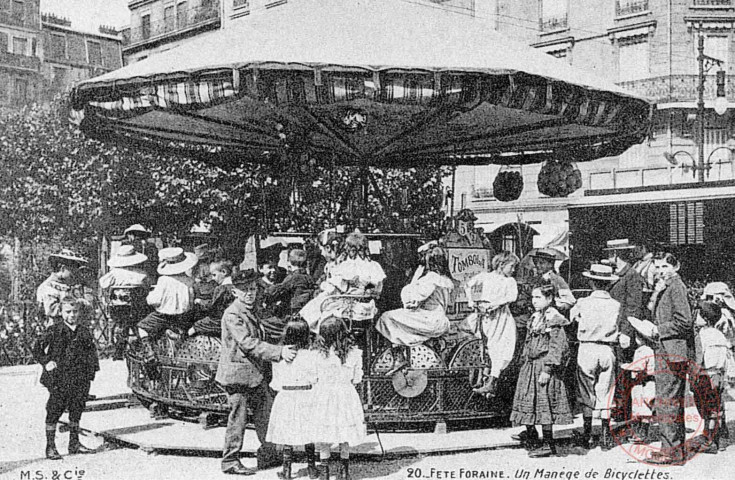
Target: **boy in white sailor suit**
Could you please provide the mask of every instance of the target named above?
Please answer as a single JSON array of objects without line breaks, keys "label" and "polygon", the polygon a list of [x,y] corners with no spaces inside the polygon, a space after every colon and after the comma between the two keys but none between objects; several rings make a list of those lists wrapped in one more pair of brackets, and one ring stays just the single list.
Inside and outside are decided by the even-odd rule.
[{"label": "boy in white sailor suit", "polygon": [[612,298],[608,292],[608,283],[618,280],[610,266],[593,264],[583,275],[590,279],[590,285],[593,290],[589,297],[579,299],[571,311],[571,320],[578,322],[577,337],[579,341],[577,368],[578,401],[583,409],[584,430],[579,443],[585,448],[589,448],[593,416],[601,419],[601,436],[600,445],[603,450],[608,450],[614,446],[610,431],[610,398],[614,384],[615,362],[615,347],[619,340],[618,319],[620,303]]}]

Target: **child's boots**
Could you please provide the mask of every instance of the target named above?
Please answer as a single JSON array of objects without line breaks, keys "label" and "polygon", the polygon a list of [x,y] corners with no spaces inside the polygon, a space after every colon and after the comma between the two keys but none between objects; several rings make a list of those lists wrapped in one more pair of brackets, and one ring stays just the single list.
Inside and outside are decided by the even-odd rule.
[{"label": "child's boots", "polygon": [[45,455],[47,459],[54,460],[61,460],[62,458],[57,449],[55,443],[56,423],[52,424],[46,424],[46,438],[47,442],[45,451]]},{"label": "child's boots", "polygon": [[307,461],[307,467],[308,475],[310,479],[314,480],[319,478],[319,471],[316,465],[316,461],[315,444],[305,444],[305,450]]},{"label": "child's boots", "polygon": [[349,459],[342,458],[341,460],[339,473],[337,477],[338,480],[351,480],[351,478],[349,472]]},{"label": "child's boots", "polygon": [[545,457],[556,456],[556,448],[553,440],[544,439],[542,445],[532,450],[530,450],[528,454],[530,458],[541,458]]},{"label": "child's boots", "polygon": [[291,446],[285,446],[283,450],[283,464],[282,471],[277,473],[279,478],[285,480],[291,479],[292,469],[292,454],[293,450]]},{"label": "child's boots", "polygon": [[70,435],[69,445],[68,448],[69,454],[90,454],[96,451],[87,447],[82,444],[79,439],[79,425],[70,423],[69,427]]},{"label": "child's boots", "polygon": [[328,480],[330,479],[330,475],[329,460],[322,460],[320,461],[319,470],[319,480]]}]

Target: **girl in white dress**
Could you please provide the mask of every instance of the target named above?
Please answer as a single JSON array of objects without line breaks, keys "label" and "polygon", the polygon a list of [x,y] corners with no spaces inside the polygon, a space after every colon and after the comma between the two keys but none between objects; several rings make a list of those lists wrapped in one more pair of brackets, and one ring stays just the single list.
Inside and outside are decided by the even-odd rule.
[{"label": "girl in white dress", "polygon": [[[360,321],[371,320],[377,313],[374,298],[379,298],[386,275],[379,263],[371,260],[369,251],[367,238],[362,233],[351,233],[345,240],[342,251],[329,271],[328,277],[320,286],[321,292],[303,307],[299,313],[309,324],[310,328],[315,332],[319,331],[320,320],[332,316]],[[373,298],[362,302],[338,298],[325,303],[326,299],[333,295],[353,295]]]},{"label": "girl in white dress", "polygon": [[[470,330],[479,338],[484,338],[486,345],[486,351],[492,366],[483,370],[483,376],[473,390],[478,394],[494,395],[500,373],[509,365],[513,358],[516,344],[516,324],[508,306],[518,298],[518,289],[516,281],[512,276],[520,260],[514,253],[503,251],[493,257],[491,264],[493,271],[480,273],[471,278],[464,287],[470,308],[476,308],[476,312],[468,316],[466,321]],[[472,289],[477,286],[482,288],[476,303],[472,296]]]},{"label": "girl in white dress", "polygon": [[[446,309],[455,285],[449,270],[446,252],[442,247],[433,247],[426,257],[426,267],[421,275],[401,290],[401,297],[404,308],[385,312],[376,323],[376,328],[392,345],[409,347],[419,345],[429,339],[439,337],[446,333],[450,329],[450,324],[446,314]],[[402,354],[400,348],[394,348],[394,358],[399,357],[390,373],[401,367],[406,362],[406,358],[400,358]]]},{"label": "girl in white dress", "polygon": [[313,392],[313,402],[309,418],[312,434],[312,440],[318,444],[320,455],[320,478],[329,478],[329,461],[332,443],[339,444],[341,461],[339,479],[349,480],[349,447],[363,442],[366,436],[366,430],[362,402],[355,386],[361,382],[363,377],[362,360],[362,351],[356,347],[345,322],[340,318],[332,316],[323,320],[320,329],[320,336],[316,343],[317,357],[316,362],[317,382]]},{"label": "girl in white dress", "polygon": [[273,402],[266,437],[266,441],[283,446],[283,471],[278,473],[279,478],[290,480],[293,448],[296,445],[305,445],[309,476],[314,479],[318,475],[315,463],[315,448],[312,442],[311,424],[307,414],[312,405],[314,385],[317,379],[316,362],[317,353],[310,349],[310,331],[307,323],[301,319],[294,319],[287,323],[281,343],[283,345],[292,345],[297,351],[296,357],[290,363],[283,360],[273,365],[273,374],[270,386],[277,394]]}]

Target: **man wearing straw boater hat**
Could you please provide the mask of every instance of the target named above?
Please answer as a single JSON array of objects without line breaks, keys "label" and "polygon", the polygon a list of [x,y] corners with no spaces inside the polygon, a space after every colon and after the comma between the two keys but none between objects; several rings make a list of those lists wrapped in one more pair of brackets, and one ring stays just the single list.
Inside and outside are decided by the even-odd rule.
[{"label": "man wearing straw boater hat", "polygon": [[68,249],[63,249],[58,253],[49,255],[49,262],[53,271],[50,276],[39,285],[36,292],[36,299],[39,306],[39,310],[45,315],[47,327],[61,322],[61,299],[70,294],[75,280],[75,275],[79,268],[87,264],[87,260]]},{"label": "man wearing straw boater hat", "polygon": [[107,263],[111,270],[101,277],[98,282],[101,289],[105,291],[109,304],[109,313],[115,324],[114,329],[115,351],[113,355],[113,360],[122,360],[125,348],[127,333],[148,313],[145,298],[151,286],[151,281],[148,275],[141,267],[149,260],[144,254],[136,252],[132,245],[121,245]]},{"label": "man wearing straw boater hat", "polygon": [[163,248],[158,253],[160,262],[157,271],[160,276],[155,287],[147,296],[147,303],[155,310],[137,324],[139,334],[145,350],[145,362],[148,375],[154,379],[158,376],[157,361],[154,348],[154,342],[168,329],[183,329],[185,332],[189,325],[187,316],[192,310],[194,303],[194,281],[188,273],[197,263],[198,259],[194,253],[186,252],[180,247]]},{"label": "man wearing straw boater hat", "polygon": [[[630,243],[628,239],[616,239],[606,242],[606,248],[608,264],[612,265],[619,280],[610,283],[609,292],[612,298],[620,302],[620,311],[618,321],[618,328],[620,332],[620,340],[619,345],[616,349],[616,357],[619,363],[627,363],[631,361],[636,349],[636,344],[630,340],[636,337],[636,332],[630,322],[629,318],[644,319],[643,300],[643,290],[645,286],[645,279],[631,266],[636,250],[636,246]],[[616,418],[630,418],[631,408],[630,395],[631,391],[628,385],[632,380],[628,371],[619,370],[618,374],[622,381],[616,382],[614,401],[616,408]]]},{"label": "man wearing straw boater hat", "polygon": [[570,312],[570,318],[578,323],[577,336],[579,343],[576,377],[579,403],[582,407],[583,419],[583,433],[579,443],[585,448],[590,448],[590,441],[593,417],[601,419],[601,436],[600,445],[603,450],[610,450],[614,445],[610,430],[610,411],[609,398],[614,385],[616,365],[615,348],[619,341],[618,318],[621,305],[611,297],[607,290],[610,284],[619,280],[618,276],[613,274],[612,266],[592,264],[589,271],[583,272],[583,276],[588,278],[592,292],[588,297],[579,299]]}]

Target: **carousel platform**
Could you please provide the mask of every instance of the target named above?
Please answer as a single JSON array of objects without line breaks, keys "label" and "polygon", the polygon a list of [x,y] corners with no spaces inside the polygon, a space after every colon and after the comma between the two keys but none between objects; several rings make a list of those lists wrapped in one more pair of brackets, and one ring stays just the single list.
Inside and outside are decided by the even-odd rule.
[{"label": "carousel platform", "polygon": [[[148,409],[138,403],[127,386],[127,371],[124,361],[103,360],[96,379],[92,385],[91,392],[97,399],[89,401],[81,422],[82,429],[88,434],[99,436],[110,443],[129,448],[135,448],[154,453],[187,455],[220,456],[224,435],[224,426],[206,427],[197,422],[171,418],[154,419]],[[384,455],[391,457],[511,448],[520,446],[509,437],[522,429],[499,427],[452,431],[451,425],[447,433],[437,433],[432,430],[403,432],[398,430],[374,432],[370,430],[366,442],[352,447],[353,453],[358,456],[377,458]],[[28,399],[40,413],[47,397],[46,390],[37,382],[41,372],[38,366],[12,367],[1,377],[7,382],[22,381],[34,400]],[[248,429],[243,450],[244,455],[253,455],[258,445],[255,431]],[[66,413],[61,420],[62,425],[66,420]],[[571,435],[568,431],[562,435]]]},{"label": "carousel platform", "polygon": [[[127,371],[124,362],[104,361],[90,392],[98,398],[89,402],[81,423],[82,429],[89,435],[97,436],[112,444],[127,448],[137,448],[152,453],[217,457],[220,453],[224,434],[224,426],[205,427],[200,423],[171,418],[156,419],[151,417],[149,410],[140,405],[131,393],[126,383]],[[418,455],[445,454],[482,450],[494,450],[519,447],[519,443],[510,439],[511,435],[523,429],[517,428],[494,426],[490,428],[468,429],[443,432],[427,431],[370,431],[366,442],[352,447],[353,454],[363,458],[396,457]],[[37,382],[41,372],[38,366],[0,368],[0,376],[13,392],[12,383],[29,393],[23,401],[23,411],[33,411],[34,415],[28,422],[30,428],[41,417],[47,395],[45,389]],[[257,447],[257,440],[254,431],[248,429],[243,450],[244,456],[253,455]],[[573,429],[581,427],[581,417],[577,416],[573,425],[555,429],[556,438],[570,437]],[[732,389],[726,397],[728,417],[735,418],[735,403]],[[17,412],[11,415],[23,418],[23,413]],[[65,414],[61,421],[62,425],[66,420]]]}]

